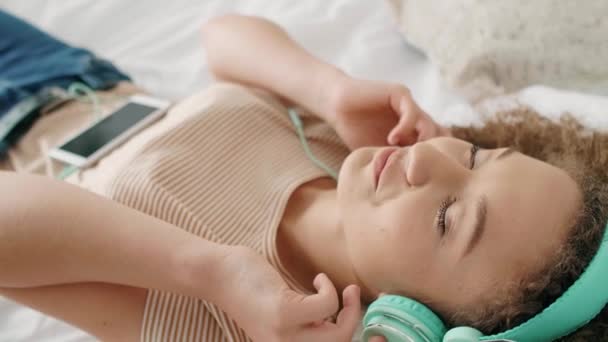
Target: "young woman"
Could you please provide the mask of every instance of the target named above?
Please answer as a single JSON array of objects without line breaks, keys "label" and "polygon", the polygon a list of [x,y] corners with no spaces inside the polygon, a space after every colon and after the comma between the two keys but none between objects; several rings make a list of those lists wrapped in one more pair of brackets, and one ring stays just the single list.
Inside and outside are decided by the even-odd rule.
[{"label": "young woman", "polygon": [[[557,125],[522,111],[522,120],[498,120],[480,129],[439,127],[415,104],[406,88],[400,85],[355,79],[311,56],[295,44],[280,28],[262,19],[228,15],[211,21],[202,30],[210,68],[222,82],[181,102],[164,118],[82,174],[81,186],[99,189],[109,200],[61,182],[21,174],[0,173],[0,218],[0,294],[69,322],[104,340],[297,341],[349,341],[360,322],[361,301],[367,304],[385,293],[404,294],[428,305],[448,323],[472,325],[488,333],[505,329],[539,312],[575,281],[596,252],[608,217],[608,180],[602,167],[608,164],[605,135],[579,135],[580,127],[569,121]],[[304,132],[314,156],[340,173],[336,182],[306,156],[289,116],[289,108],[295,108],[302,118]],[[598,335],[606,333],[595,328],[581,333]]]}]

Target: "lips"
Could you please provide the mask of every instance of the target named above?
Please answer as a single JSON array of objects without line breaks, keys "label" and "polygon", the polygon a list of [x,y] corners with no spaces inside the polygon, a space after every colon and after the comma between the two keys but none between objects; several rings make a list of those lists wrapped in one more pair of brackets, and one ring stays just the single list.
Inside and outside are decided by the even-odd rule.
[{"label": "lips", "polygon": [[389,157],[399,149],[397,148],[387,148],[380,151],[374,158],[373,164],[374,168],[374,186],[376,190],[378,186],[380,178],[383,172],[386,167]]}]

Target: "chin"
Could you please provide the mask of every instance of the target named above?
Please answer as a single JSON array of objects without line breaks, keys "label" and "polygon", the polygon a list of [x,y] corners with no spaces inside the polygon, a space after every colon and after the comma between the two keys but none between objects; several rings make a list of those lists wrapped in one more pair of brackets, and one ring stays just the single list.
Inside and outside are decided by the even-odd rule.
[{"label": "chin", "polygon": [[372,148],[363,148],[354,151],[345,159],[340,169],[337,186],[338,201],[341,203],[352,202],[369,196],[368,192],[371,185],[371,178],[366,180],[366,176],[369,176],[366,170],[373,156]]},{"label": "chin", "polygon": [[361,174],[371,161],[374,155],[375,148],[361,148],[351,152],[344,161],[341,168],[340,173],[341,177],[343,172],[354,174]]},{"label": "chin", "polygon": [[353,184],[352,180],[358,178],[358,174],[360,174],[365,164],[363,164],[364,154],[358,151],[361,150],[355,150],[349,154],[343,162],[339,171],[338,180],[338,189],[349,184]]}]

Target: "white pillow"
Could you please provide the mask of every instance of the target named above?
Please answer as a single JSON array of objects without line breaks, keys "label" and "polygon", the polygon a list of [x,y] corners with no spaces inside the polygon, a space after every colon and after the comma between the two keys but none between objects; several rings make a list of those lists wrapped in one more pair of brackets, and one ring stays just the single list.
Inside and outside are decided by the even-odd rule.
[{"label": "white pillow", "polygon": [[608,94],[608,0],[399,0],[400,22],[402,32],[408,41],[425,52],[432,61],[438,65],[445,80],[469,99],[476,100],[492,95],[513,91],[532,84],[542,84],[560,88],[604,94]]}]

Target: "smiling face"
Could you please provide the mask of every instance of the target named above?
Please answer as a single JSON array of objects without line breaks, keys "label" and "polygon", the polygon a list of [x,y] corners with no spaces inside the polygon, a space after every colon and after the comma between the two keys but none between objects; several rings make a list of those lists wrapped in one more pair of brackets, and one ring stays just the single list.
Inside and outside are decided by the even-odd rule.
[{"label": "smiling face", "polygon": [[[385,147],[360,149],[353,152],[342,165],[338,187],[338,203],[349,256],[355,272],[374,297],[380,292],[402,294],[425,302],[437,309],[452,310],[476,303],[502,284],[514,281],[540,268],[565,239],[571,222],[580,202],[580,192],[576,183],[562,170],[540,161],[506,149],[476,150],[469,142],[453,138],[436,138],[404,148]],[[379,178],[378,171],[384,165]]]}]

